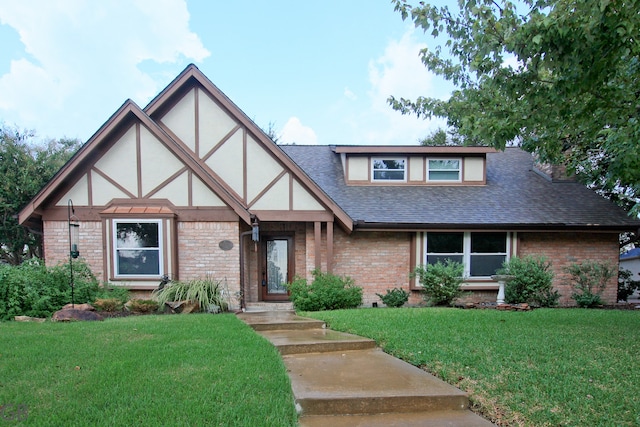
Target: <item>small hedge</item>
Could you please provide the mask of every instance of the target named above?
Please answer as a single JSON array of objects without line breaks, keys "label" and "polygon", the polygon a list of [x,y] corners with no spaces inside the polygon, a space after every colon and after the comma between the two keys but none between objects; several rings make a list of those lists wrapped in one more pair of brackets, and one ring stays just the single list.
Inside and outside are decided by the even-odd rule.
[{"label": "small hedge", "polygon": [[505,288],[505,302],[512,304],[527,303],[535,307],[552,307],[558,305],[559,293],[553,289],[553,279],[554,275],[551,269],[551,263],[543,257],[537,257],[527,256],[522,258],[516,257],[511,258],[503,264],[503,268],[498,271],[498,274],[509,275],[515,277],[506,283]]},{"label": "small hedge", "polygon": [[413,277],[417,276],[419,281],[422,286],[423,299],[431,306],[451,306],[455,300],[463,294],[461,287],[463,281],[464,267],[461,263],[447,259],[445,263],[439,262],[417,267],[412,274]]},{"label": "small hedge", "polygon": [[290,298],[295,308],[302,311],[317,311],[356,308],[362,304],[362,288],[355,286],[353,279],[322,272],[317,269],[312,271],[313,281],[310,286],[305,278],[298,277],[287,287],[290,292]]},{"label": "small hedge", "polygon": [[386,306],[394,308],[400,307],[404,305],[409,299],[410,293],[401,288],[395,288],[393,289],[388,289],[384,295],[376,293],[376,294],[382,301]]},{"label": "small hedge", "polygon": [[[46,267],[43,261],[38,259],[31,259],[18,266],[0,265],[0,320],[11,320],[16,316],[22,315],[34,317],[48,317],[65,305],[72,302],[70,280],[70,272],[68,263],[63,263],[53,267]],[[79,259],[73,261],[74,284],[74,302],[78,304],[83,303],[92,303],[99,294],[100,290],[98,282],[85,262]]]}]

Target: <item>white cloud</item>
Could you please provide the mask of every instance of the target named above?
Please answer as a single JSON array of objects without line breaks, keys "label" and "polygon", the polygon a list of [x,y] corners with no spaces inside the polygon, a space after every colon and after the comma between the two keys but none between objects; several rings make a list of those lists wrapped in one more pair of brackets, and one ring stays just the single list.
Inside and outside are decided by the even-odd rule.
[{"label": "white cloud", "polygon": [[288,144],[293,143],[301,145],[313,145],[317,144],[317,136],[313,129],[302,124],[299,118],[295,117],[290,117],[284,126],[280,136],[281,143]]},{"label": "white cloud", "polygon": [[414,99],[420,96],[446,97],[450,91],[450,86],[444,85],[433,74],[428,72],[419,57],[419,51],[427,46],[416,39],[413,28],[407,30],[400,40],[391,40],[378,58],[370,61],[368,66],[369,88],[366,96],[359,97],[346,91],[343,96],[350,101],[359,100],[360,110],[353,112],[352,105],[347,106],[343,104],[339,111],[343,112],[346,107],[352,112],[339,117],[341,121],[347,124],[350,134],[344,136],[342,143],[357,144],[400,145],[413,145],[439,127],[444,126],[445,122],[439,119],[425,120],[412,115],[403,115],[391,108],[387,101],[390,96]]},{"label": "white cloud", "polygon": [[[157,82],[150,73],[141,70],[140,66],[170,67],[173,77],[175,65],[181,61],[200,61],[209,55],[197,35],[189,30],[189,14],[184,0],[137,0],[133,2],[126,0],[99,2],[88,0],[31,0],[27,2],[0,2],[0,22],[17,30],[26,53],[22,58],[11,58],[10,71],[0,77],[0,91],[3,95],[0,104],[0,113],[8,125],[16,124],[22,128],[34,128],[40,135],[58,138],[63,136],[87,138],[129,97],[143,106],[169,81]],[[185,65],[180,62],[178,70]]]}]

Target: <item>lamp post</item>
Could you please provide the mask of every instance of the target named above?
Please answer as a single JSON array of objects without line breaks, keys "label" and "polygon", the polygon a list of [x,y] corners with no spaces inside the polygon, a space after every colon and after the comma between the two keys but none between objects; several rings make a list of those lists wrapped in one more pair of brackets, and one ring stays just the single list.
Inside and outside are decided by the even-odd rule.
[{"label": "lamp post", "polygon": [[72,306],[73,308],[75,303],[74,298],[74,292],[73,259],[79,257],[79,227],[78,218],[74,214],[74,209],[72,200],[68,199],[68,223],[69,245],[69,255],[70,277],[70,282],[72,302]]}]

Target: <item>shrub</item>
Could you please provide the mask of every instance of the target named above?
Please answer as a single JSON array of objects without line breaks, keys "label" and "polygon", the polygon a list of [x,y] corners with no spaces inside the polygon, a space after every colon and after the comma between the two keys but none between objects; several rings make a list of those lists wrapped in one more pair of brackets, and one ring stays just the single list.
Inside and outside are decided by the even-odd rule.
[{"label": "shrub", "polygon": [[111,312],[120,311],[124,307],[124,303],[120,299],[116,298],[98,298],[92,304],[96,309],[100,311]]},{"label": "shrub", "polygon": [[400,307],[404,305],[408,301],[410,293],[400,288],[395,288],[387,291],[384,295],[376,293],[376,294],[382,301],[386,306],[391,307]]},{"label": "shrub", "polygon": [[527,256],[523,258],[513,257],[504,263],[502,269],[498,270],[497,274],[510,275],[514,278],[505,284],[505,302],[512,304],[527,303],[533,306],[544,307],[552,307],[558,305],[559,295],[558,291],[554,290],[552,283],[554,275],[551,269],[551,263],[543,257],[537,257]]},{"label": "shrub", "polygon": [[228,310],[228,304],[222,294],[222,283],[210,276],[207,276],[203,279],[198,279],[187,282],[176,281],[172,281],[167,284],[160,290],[153,291],[159,306],[164,306],[166,302],[175,301],[193,301],[198,303],[200,310],[208,311],[212,305],[218,306],[223,311]]},{"label": "shrub", "polygon": [[632,277],[633,273],[626,269],[622,269],[618,271],[618,278],[617,301],[627,301],[629,296],[633,294],[636,290],[640,289],[640,281],[633,280]]},{"label": "shrub", "polygon": [[287,286],[290,293],[290,298],[297,310],[308,311],[317,311],[356,308],[362,304],[362,289],[354,285],[354,281],[350,277],[333,275],[329,273],[324,273],[317,269],[312,271],[313,281],[311,285],[308,285],[307,280],[297,276],[294,281]]},{"label": "shrub", "polygon": [[464,268],[462,263],[450,260],[446,260],[445,264],[439,261],[435,264],[429,264],[426,266],[419,266],[413,271],[413,276],[417,276],[422,286],[423,299],[430,305],[452,305],[455,299],[461,296],[463,292],[460,287],[463,281],[463,276]]},{"label": "shrub", "polygon": [[159,305],[157,301],[149,299],[132,299],[126,304],[129,310],[135,313],[150,313],[158,311]]},{"label": "shrub", "polygon": [[[46,267],[43,261],[38,259],[31,259],[18,266],[0,265],[0,320],[9,320],[18,315],[23,315],[35,317],[47,317],[67,304],[72,302],[69,265],[65,263],[52,267]],[[84,261],[79,259],[73,261],[74,285],[74,303],[92,303],[100,289],[97,281]]]},{"label": "shrub", "polygon": [[602,304],[601,295],[608,282],[615,274],[614,268],[609,264],[604,262],[590,261],[586,261],[581,263],[575,263],[565,268],[565,270],[571,277],[570,279],[572,283],[574,291],[571,296],[576,302],[579,307],[587,308],[591,308]]}]

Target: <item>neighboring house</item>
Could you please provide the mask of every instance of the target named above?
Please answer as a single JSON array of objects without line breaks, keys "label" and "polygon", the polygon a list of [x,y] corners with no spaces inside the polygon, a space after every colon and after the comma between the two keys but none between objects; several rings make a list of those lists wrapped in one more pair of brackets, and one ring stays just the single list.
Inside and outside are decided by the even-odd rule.
[{"label": "neighboring house", "polygon": [[629,270],[632,274],[631,279],[638,281],[640,281],[640,248],[634,248],[619,256],[619,266],[621,270],[624,269]]},{"label": "neighboring house", "polygon": [[[409,275],[417,265],[451,257],[463,262],[472,301],[495,301],[498,285],[489,277],[509,256],[543,255],[552,261],[562,304],[572,304],[562,267],[587,259],[618,261],[618,234],[624,231],[638,231],[639,223],[613,204],[576,182],[551,178],[535,166],[531,155],[515,148],[500,152],[482,147],[364,146],[278,146],[192,64],[143,109],[127,100],[19,214],[20,223],[43,232],[45,258],[49,266],[68,259],[68,204],[71,199],[80,224],[80,253],[101,281],[142,291],[156,289],[163,274],[182,281],[210,275],[224,282],[231,293],[244,294],[244,303],[288,301],[285,284],[297,275],[309,278],[313,268],[350,276],[364,289],[364,305],[380,302],[376,294],[395,287],[411,288],[413,303],[420,300],[417,283]],[[604,293],[605,302],[616,302],[616,283],[614,279]]]}]

